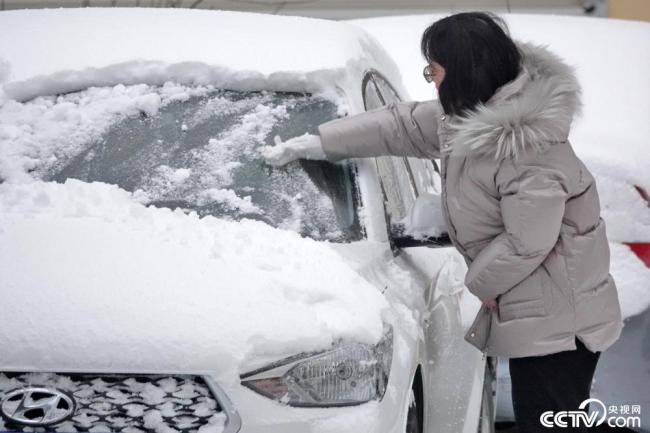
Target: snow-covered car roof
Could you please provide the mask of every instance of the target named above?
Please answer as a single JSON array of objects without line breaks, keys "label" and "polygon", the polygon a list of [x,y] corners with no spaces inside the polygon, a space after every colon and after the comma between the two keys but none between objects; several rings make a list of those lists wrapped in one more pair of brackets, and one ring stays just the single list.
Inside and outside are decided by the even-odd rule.
[{"label": "snow-covered car roof", "polygon": [[138,83],[161,84],[169,80],[185,84],[211,84],[236,90],[282,90],[318,92],[332,85],[343,87],[356,86],[361,74],[368,68],[380,68],[398,90],[403,92],[398,69],[379,44],[363,30],[350,24],[318,19],[225,11],[154,8],[60,8],[0,12],[0,88],[4,90],[4,98],[27,100],[39,95],[63,93],[94,86]]}]

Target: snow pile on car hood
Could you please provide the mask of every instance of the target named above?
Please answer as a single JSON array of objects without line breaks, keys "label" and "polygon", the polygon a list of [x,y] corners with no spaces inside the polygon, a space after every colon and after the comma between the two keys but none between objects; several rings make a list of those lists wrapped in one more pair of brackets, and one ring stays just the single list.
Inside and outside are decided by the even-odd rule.
[{"label": "snow pile on car hood", "polygon": [[383,332],[382,314],[389,305],[380,292],[350,268],[331,246],[251,220],[231,221],[142,205],[138,196],[105,183],[86,183],[71,179],[64,184],[41,182],[0,185],[0,285],[2,328],[0,335],[0,358],[3,368],[134,371],[142,369],[161,371],[216,371],[226,379],[235,380],[238,367],[246,360],[257,355],[285,354],[326,348],[337,338],[376,344]]}]

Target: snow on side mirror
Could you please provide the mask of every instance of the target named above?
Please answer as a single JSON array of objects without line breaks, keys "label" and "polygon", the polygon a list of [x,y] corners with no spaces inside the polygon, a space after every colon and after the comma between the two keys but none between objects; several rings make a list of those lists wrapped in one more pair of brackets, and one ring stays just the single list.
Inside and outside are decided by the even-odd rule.
[{"label": "snow on side mirror", "polygon": [[451,244],[450,240],[447,234],[447,228],[441,208],[441,196],[437,194],[427,193],[423,193],[415,201],[411,209],[403,219],[391,224],[391,236],[394,244],[398,247],[429,246],[436,247],[447,246]]}]

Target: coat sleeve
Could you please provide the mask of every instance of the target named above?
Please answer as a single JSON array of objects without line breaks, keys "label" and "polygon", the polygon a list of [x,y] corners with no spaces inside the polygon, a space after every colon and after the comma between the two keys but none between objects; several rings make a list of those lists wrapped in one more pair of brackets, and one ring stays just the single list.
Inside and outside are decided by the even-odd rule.
[{"label": "coat sleeve", "polygon": [[378,108],[354,115],[332,120],[319,125],[318,129],[324,153],[332,161],[353,157],[368,157],[388,155],[427,158],[440,158],[440,153],[437,126],[438,119],[442,112],[436,99],[426,101],[412,101],[394,102]]},{"label": "coat sleeve", "polygon": [[500,208],[505,230],[493,239],[475,258],[470,265],[464,282],[470,292],[482,300],[493,299],[511,289],[532,273],[545,259],[556,243],[559,235],[568,194],[568,181],[566,176],[558,170],[538,162],[529,164],[517,164],[511,159],[506,159],[500,166],[496,175],[497,186],[500,197]]}]

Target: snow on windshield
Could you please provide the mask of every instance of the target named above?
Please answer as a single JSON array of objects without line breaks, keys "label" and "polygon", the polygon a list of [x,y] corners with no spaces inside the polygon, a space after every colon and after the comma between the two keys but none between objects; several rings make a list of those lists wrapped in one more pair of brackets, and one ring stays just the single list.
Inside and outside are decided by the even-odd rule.
[{"label": "snow on windshield", "polygon": [[273,168],[263,163],[257,152],[259,146],[271,144],[274,135],[279,134],[284,138],[316,131],[318,124],[336,117],[338,107],[328,100],[296,93],[226,91],[207,86],[186,87],[169,82],[162,86],[137,85],[96,88],[55,97],[40,97],[26,103],[11,102],[0,108],[2,127],[0,177],[11,180],[32,177],[63,182],[68,178],[111,183],[138,194],[144,202],[161,206],[194,210],[201,216],[210,215],[233,219],[252,218],[320,240],[346,241],[360,239],[352,171],[349,164],[317,161],[298,161],[281,168]]},{"label": "snow on windshield", "polygon": [[29,181],[32,175],[41,176],[60,159],[66,160],[81,151],[88,142],[98,137],[113,124],[121,119],[142,114],[154,115],[161,107],[175,100],[185,100],[191,96],[205,94],[211,89],[207,86],[187,87],[167,82],[161,87],[159,92],[154,92],[154,87],[145,84],[126,86],[121,84],[111,87],[91,87],[84,91],[65,95],[38,97],[26,103],[9,100],[0,105],[0,181]]}]

